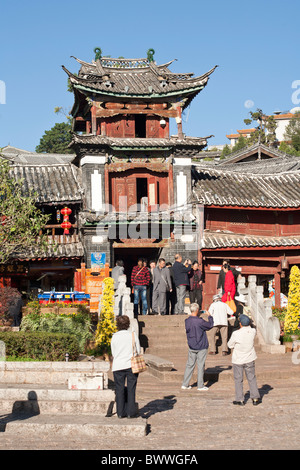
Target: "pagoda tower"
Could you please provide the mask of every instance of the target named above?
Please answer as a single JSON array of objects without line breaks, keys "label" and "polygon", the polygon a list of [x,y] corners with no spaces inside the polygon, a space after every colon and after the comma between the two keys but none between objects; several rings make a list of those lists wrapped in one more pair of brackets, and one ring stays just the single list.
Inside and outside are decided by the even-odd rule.
[{"label": "pagoda tower", "polygon": [[[113,265],[116,259],[123,259],[129,270],[140,256],[150,260],[162,256],[173,262],[175,252],[190,251],[189,255],[198,258],[195,245],[188,251],[181,238],[176,237],[176,226],[182,224],[181,218],[189,212],[188,204],[191,199],[191,181],[192,161],[207,144],[208,137],[186,137],[182,128],[182,113],[195,97],[206,85],[215,68],[196,78],[192,73],[172,73],[169,68],[173,61],[158,66],[154,60],[154,51],[150,48],[146,59],[114,59],[101,56],[101,50],[97,48],[95,59],[90,63],[74,58],[81,65],[78,74],[73,74],[64,67],[74,93],[74,103],[71,113],[73,117],[73,139],[71,145],[77,155],[74,162],[81,170],[85,196],[83,209],[81,213],[81,230],[86,252],[86,265],[90,266],[91,253],[105,253],[106,261]],[[177,135],[170,136],[169,124],[172,117],[177,122]]]}]

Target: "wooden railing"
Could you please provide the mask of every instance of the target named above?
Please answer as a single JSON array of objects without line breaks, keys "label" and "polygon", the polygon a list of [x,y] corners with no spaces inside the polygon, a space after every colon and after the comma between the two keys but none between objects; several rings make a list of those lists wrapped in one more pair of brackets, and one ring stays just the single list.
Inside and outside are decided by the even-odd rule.
[{"label": "wooden railing", "polygon": [[74,234],[64,235],[48,235],[48,243],[49,245],[54,244],[69,244],[79,242],[79,237],[78,233],[72,233]]}]

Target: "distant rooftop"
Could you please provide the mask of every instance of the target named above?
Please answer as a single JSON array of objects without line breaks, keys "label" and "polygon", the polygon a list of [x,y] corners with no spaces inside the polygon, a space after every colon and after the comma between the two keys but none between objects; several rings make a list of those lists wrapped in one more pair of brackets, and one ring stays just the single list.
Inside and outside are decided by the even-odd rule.
[{"label": "distant rooftop", "polygon": [[43,166],[49,164],[63,164],[71,162],[76,156],[72,154],[48,154],[32,152],[22,149],[20,149],[9,145],[1,149],[1,154],[10,161],[15,164],[39,165]]}]

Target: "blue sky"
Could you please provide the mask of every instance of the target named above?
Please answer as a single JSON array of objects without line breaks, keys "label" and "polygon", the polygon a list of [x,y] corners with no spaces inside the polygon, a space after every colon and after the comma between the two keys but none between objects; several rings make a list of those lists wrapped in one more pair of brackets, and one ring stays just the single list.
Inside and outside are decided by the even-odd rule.
[{"label": "blue sky", "polygon": [[[60,65],[64,65],[73,72],[78,72],[78,64],[71,55],[90,62],[94,57],[93,48],[100,47],[105,54],[115,57],[139,58],[146,57],[147,49],[154,48],[156,63],[164,63],[172,59],[179,59],[169,67],[175,72],[193,72],[196,76],[204,73],[215,65],[220,65],[211,77],[206,88],[195,98],[186,114],[183,129],[186,134],[192,136],[215,135],[210,141],[210,145],[227,143],[226,134],[245,127],[243,119],[258,108],[269,114],[277,110],[286,111],[295,106],[292,100],[292,82],[300,80],[299,59],[299,22],[300,0],[253,0],[249,2],[212,0],[208,2],[200,0],[153,0],[149,2],[134,0],[121,1],[93,0],[86,2],[75,0],[54,0],[50,2],[10,0],[1,4],[0,53],[0,147],[11,145],[28,150],[34,151],[43,133],[65,117],[54,114],[54,108],[59,105],[69,111],[73,103],[73,95],[67,91],[67,77]],[[5,101],[2,95],[5,83]]]}]

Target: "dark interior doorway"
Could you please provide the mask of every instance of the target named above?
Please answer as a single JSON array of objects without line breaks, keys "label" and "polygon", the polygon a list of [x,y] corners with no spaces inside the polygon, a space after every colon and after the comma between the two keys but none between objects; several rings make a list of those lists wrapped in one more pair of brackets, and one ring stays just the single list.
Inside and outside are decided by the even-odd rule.
[{"label": "dark interior doorway", "polygon": [[137,203],[140,204],[143,197],[148,197],[148,182],[147,178],[136,178],[136,185]]},{"label": "dark interior doorway", "polygon": [[146,137],[146,116],[144,115],[135,115],[135,137],[144,138]]}]

